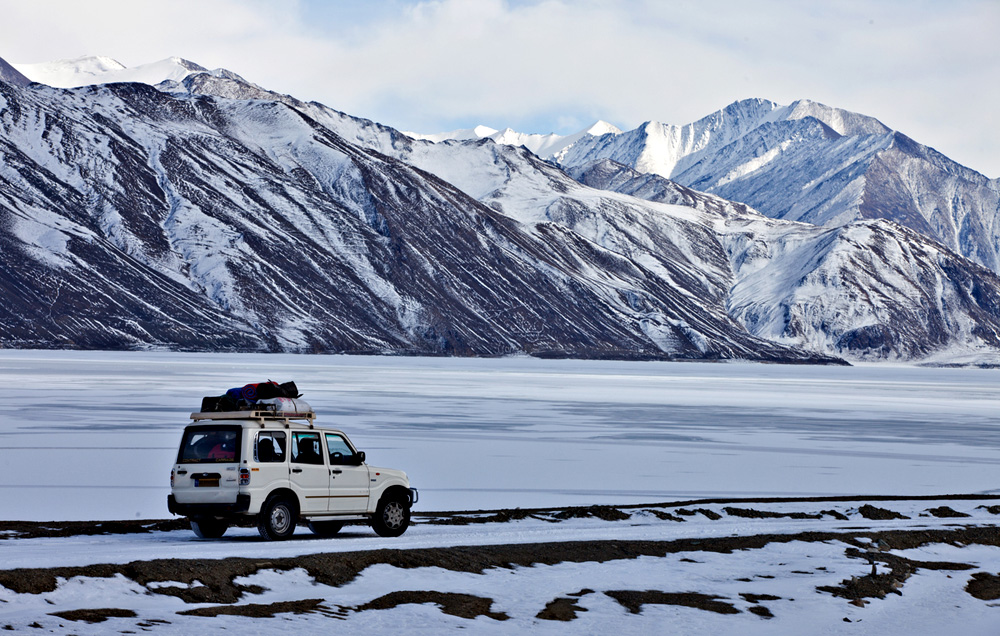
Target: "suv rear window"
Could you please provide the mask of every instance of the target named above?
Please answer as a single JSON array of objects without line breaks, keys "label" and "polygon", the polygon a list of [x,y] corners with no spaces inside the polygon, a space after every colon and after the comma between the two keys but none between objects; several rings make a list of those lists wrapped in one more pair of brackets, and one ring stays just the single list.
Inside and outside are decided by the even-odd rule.
[{"label": "suv rear window", "polygon": [[238,463],[240,459],[241,436],[242,428],[237,426],[219,426],[215,427],[190,427],[185,430],[178,456],[178,463]]}]

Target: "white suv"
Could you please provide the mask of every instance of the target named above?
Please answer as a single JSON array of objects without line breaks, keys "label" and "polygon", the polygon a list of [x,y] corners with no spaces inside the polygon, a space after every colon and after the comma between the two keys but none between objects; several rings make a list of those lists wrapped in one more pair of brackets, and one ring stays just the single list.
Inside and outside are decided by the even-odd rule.
[{"label": "white suv", "polygon": [[315,414],[300,400],[287,400],[296,404],[296,412],[265,410],[266,405],[242,411],[192,413],[192,423],[185,428],[175,464],[171,472],[171,493],[168,497],[169,512],[188,517],[195,534],[203,538],[221,538],[235,517],[255,517],[260,534],[271,541],[292,536],[299,518],[307,520],[311,531],[321,536],[332,536],[348,521],[366,520],[381,537],[399,537],[409,525],[411,508],[419,496],[403,471],[367,466],[364,452],[358,452],[342,431],[314,426]]}]

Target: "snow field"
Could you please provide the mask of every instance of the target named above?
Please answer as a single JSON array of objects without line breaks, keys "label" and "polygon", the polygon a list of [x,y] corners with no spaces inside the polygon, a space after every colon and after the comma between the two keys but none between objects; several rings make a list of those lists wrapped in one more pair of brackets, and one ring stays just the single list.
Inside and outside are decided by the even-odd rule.
[{"label": "snow field", "polygon": [[895,366],[836,368],[741,364],[545,361],[523,358],[476,360],[283,355],[0,351],[0,439],[8,458],[0,467],[1,516],[21,520],[165,519],[169,471],[182,429],[205,396],[260,379],[295,380],[323,423],[342,428],[375,466],[402,467],[422,494],[417,511],[640,503],[720,497],[855,495],[923,495],[1000,492],[995,467],[1000,463],[999,378],[995,371],[975,369],[929,369]]}]

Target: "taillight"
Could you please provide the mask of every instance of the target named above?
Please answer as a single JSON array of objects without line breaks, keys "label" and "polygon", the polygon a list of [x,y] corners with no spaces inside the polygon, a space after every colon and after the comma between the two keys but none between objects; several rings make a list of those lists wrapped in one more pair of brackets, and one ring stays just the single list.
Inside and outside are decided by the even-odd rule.
[{"label": "taillight", "polygon": [[250,484],[250,472],[248,468],[241,468],[239,472],[239,485],[246,486]]},{"label": "taillight", "polygon": [[175,477],[175,472],[172,468],[170,474],[170,485],[172,489],[174,487]]}]

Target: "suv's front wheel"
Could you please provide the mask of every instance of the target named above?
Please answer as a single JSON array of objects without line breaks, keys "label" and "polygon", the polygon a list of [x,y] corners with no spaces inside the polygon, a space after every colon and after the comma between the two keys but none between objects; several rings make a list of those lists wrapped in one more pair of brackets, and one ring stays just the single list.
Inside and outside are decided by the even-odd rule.
[{"label": "suv's front wheel", "polygon": [[403,495],[390,493],[384,496],[380,501],[377,507],[371,524],[376,533],[383,537],[398,537],[404,533],[410,523],[410,514],[409,499]]},{"label": "suv's front wheel", "polygon": [[294,532],[297,522],[298,510],[294,500],[286,496],[275,496],[268,499],[264,504],[257,518],[258,531],[262,537],[268,540],[281,540],[289,538]]}]

